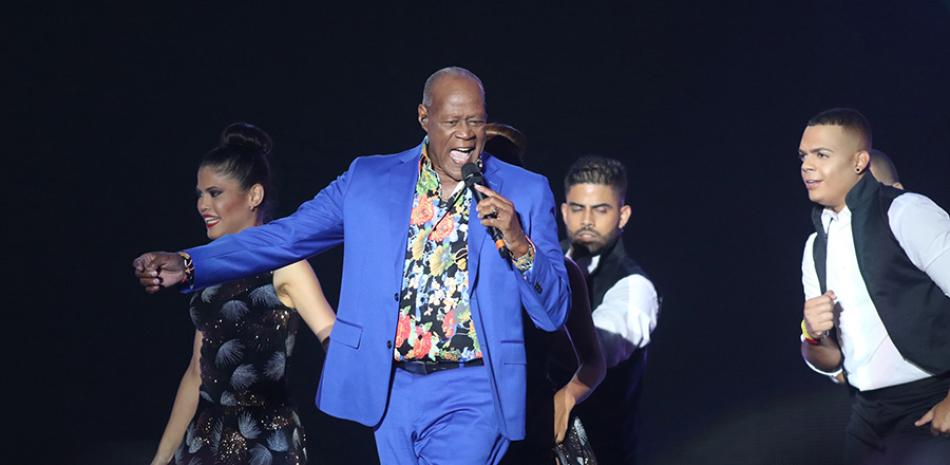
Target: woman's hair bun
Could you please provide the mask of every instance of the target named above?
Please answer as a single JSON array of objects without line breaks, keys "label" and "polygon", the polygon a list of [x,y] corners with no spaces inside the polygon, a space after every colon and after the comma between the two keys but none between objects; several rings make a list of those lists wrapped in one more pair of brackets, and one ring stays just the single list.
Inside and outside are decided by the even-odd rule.
[{"label": "woman's hair bun", "polygon": [[259,128],[249,123],[238,122],[227,126],[222,132],[219,144],[221,148],[228,148],[258,152],[266,156],[270,154],[273,144],[271,139],[268,134]]}]

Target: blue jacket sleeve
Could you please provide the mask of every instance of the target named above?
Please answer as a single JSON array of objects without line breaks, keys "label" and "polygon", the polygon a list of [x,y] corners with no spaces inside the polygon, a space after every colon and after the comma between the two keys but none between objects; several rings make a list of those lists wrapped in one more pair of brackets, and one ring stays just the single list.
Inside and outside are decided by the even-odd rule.
[{"label": "blue jacket sleeve", "polygon": [[343,242],[343,202],[349,180],[358,160],[352,163],[350,168],[310,200],[301,205],[296,212],[291,215],[260,226],[246,229],[238,233],[224,236],[206,245],[185,250],[193,259],[195,272],[193,284],[181,290],[189,292],[220,283],[280,268],[338,245]]},{"label": "blue jacket sleeve", "polygon": [[[530,217],[528,234],[535,246],[535,258],[532,268],[519,277],[521,301],[528,315],[537,327],[547,331],[554,331],[561,327],[566,320],[571,300],[571,290],[569,286],[562,253],[557,240],[557,227],[553,194],[545,181],[534,198],[542,199],[537,207],[529,211]],[[522,274],[518,270],[514,269],[514,273]]]}]

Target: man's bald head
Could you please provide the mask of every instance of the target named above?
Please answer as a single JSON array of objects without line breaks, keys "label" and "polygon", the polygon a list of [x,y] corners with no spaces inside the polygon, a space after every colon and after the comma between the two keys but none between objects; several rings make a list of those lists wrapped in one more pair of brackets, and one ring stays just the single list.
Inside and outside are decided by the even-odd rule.
[{"label": "man's bald head", "polygon": [[474,81],[477,85],[484,101],[485,92],[484,87],[480,79],[473,72],[461,67],[451,66],[438,70],[428,77],[425,83],[422,98],[422,105],[428,108],[433,104],[433,92],[436,84],[443,79],[448,77],[467,79]]},{"label": "man's bald head", "polygon": [[448,67],[433,73],[426,81],[423,94],[423,101],[417,106],[417,119],[422,129],[426,132],[427,154],[433,168],[439,176],[444,189],[451,191],[462,178],[462,167],[467,163],[475,162],[480,157],[487,139],[486,130],[487,115],[485,109],[484,89],[479,78],[466,69],[457,67]]},{"label": "man's bald head", "polygon": [[870,169],[872,174],[880,183],[897,188],[904,189],[900,181],[896,167],[890,157],[880,150],[872,149],[869,152],[871,156]]}]

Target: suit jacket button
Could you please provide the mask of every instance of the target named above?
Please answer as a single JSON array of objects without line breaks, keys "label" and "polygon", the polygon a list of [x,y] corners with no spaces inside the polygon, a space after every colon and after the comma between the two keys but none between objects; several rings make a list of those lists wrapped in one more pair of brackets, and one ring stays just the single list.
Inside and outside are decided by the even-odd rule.
[{"label": "suit jacket button", "polygon": [[534,285],[534,289],[538,294],[542,293],[542,288],[540,284],[541,283],[536,282]]},{"label": "suit jacket button", "polygon": [[397,292],[393,294],[394,301],[398,302],[399,300],[399,293]]},{"label": "suit jacket button", "polygon": [[391,349],[393,344],[394,343],[390,340],[387,340],[386,344],[387,348],[387,349]]}]

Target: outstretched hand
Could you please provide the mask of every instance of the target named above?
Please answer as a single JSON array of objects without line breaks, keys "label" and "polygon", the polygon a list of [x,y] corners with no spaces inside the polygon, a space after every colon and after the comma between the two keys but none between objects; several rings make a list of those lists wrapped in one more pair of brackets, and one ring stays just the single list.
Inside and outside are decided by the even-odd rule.
[{"label": "outstretched hand", "polygon": [[161,289],[173,286],[181,283],[185,277],[184,260],[182,256],[176,253],[164,252],[150,252],[141,255],[132,262],[135,276],[148,293],[155,293]]}]

